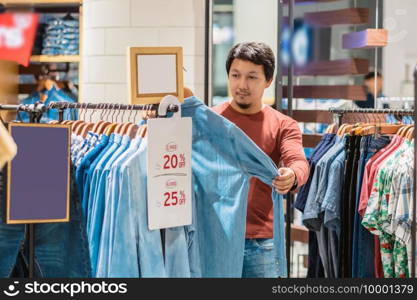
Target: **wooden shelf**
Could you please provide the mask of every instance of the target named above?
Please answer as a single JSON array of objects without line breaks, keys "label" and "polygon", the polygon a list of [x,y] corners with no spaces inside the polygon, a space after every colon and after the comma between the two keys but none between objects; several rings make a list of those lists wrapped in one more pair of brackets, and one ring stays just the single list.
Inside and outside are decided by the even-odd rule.
[{"label": "wooden shelf", "polygon": [[309,243],[309,231],[306,227],[293,224],[291,224],[291,241],[296,241],[301,242],[307,244]]},{"label": "wooden shelf", "polygon": [[[316,85],[312,86],[294,86],[294,98],[306,98],[329,99],[362,100],[366,100],[366,93],[364,87],[360,85],[339,85],[325,86]],[[288,94],[287,93],[287,88],[285,85],[283,88],[283,97],[286,98]]]},{"label": "wooden shelf", "polygon": [[[304,4],[302,5],[309,4],[314,4],[323,3],[332,2],[341,1],[339,0],[294,0],[295,4]],[[289,0],[284,0],[283,2],[284,4],[288,4],[289,2]]]},{"label": "wooden shelf", "polygon": [[303,147],[310,148],[315,148],[318,143],[319,143],[322,137],[322,135],[316,134],[303,134],[302,137]]},{"label": "wooden shelf", "polygon": [[43,4],[47,5],[66,4],[78,4],[82,3],[82,0],[6,0],[4,1],[0,0],[0,3],[6,5],[30,5]]},{"label": "wooden shelf", "polygon": [[54,63],[58,63],[63,62],[61,63],[70,62],[79,62],[80,60],[80,56],[78,55],[58,55],[54,56],[42,55],[33,55],[35,56],[31,56],[30,61],[33,62],[37,62]]},{"label": "wooden shelf", "polygon": [[317,27],[327,27],[335,25],[365,24],[369,21],[369,8],[348,8],[346,9],[307,13],[304,14],[304,18],[305,22],[312,26]]},{"label": "wooden shelf", "polygon": [[[355,75],[368,74],[369,63],[367,59],[340,59],[342,60],[327,61],[323,61],[309,62],[306,66],[302,67],[295,67],[294,72],[294,76],[332,76]],[[286,76],[287,74],[287,69],[283,68],[283,75]]]},{"label": "wooden shelf", "polygon": [[82,0],[59,0],[55,1],[51,0],[16,0],[10,0],[4,1],[0,0],[0,4],[3,4],[7,10],[12,11],[15,9],[21,10],[25,10],[36,13],[79,13],[80,8],[82,4]]},{"label": "wooden shelf", "polygon": [[367,30],[356,32],[348,33],[343,35],[343,49],[368,49],[387,46],[388,42],[388,31],[385,29],[365,29]]},{"label": "wooden shelf", "polygon": [[[324,123],[329,124],[333,123],[333,114],[326,110],[293,110],[293,114],[292,118],[299,122],[316,123]],[[283,109],[283,113],[287,115],[288,111]]]}]

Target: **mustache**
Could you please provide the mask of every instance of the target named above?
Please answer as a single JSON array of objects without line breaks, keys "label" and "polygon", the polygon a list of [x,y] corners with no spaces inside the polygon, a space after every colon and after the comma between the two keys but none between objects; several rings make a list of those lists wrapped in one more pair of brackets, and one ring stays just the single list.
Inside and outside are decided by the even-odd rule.
[{"label": "mustache", "polygon": [[247,96],[251,94],[247,91],[237,91],[236,93],[239,95]]}]

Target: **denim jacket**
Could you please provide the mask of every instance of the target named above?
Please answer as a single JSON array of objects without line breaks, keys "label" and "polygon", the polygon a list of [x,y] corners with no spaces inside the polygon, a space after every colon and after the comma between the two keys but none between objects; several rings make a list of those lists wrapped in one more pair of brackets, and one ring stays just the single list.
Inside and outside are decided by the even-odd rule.
[{"label": "denim jacket", "polygon": [[[72,103],[76,102],[75,98],[62,90],[55,87],[50,90],[45,90],[44,92],[47,96],[47,100],[42,104],[47,105],[51,102],[68,102]],[[58,109],[50,109],[42,115],[40,122],[43,123],[48,123],[53,120],[58,120],[59,118]],[[21,104],[28,105],[33,104],[40,101],[40,96],[38,92],[35,92],[25,99],[21,101]],[[77,120],[77,113],[72,109],[66,109],[64,112],[64,120]],[[16,120],[20,120],[23,122],[29,122],[29,114],[26,112],[19,112]]]},{"label": "denim jacket", "polygon": [[[278,174],[277,166],[247,135],[231,122],[214,112],[195,97],[189,97],[182,105],[182,117],[192,117],[192,162],[194,202],[193,224],[187,228],[190,268],[193,274],[201,273],[201,277],[241,277],[242,273],[245,238],[248,190],[251,177],[256,177],[272,187],[272,179]],[[285,249],[284,218],[282,199],[273,188],[272,197],[274,204],[274,241],[279,277],[287,277]]]}]

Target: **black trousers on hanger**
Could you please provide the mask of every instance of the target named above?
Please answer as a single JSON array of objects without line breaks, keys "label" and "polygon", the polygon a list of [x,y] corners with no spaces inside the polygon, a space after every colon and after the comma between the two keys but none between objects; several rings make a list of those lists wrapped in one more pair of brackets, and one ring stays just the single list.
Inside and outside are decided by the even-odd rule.
[{"label": "black trousers on hanger", "polygon": [[323,278],[325,277],[323,264],[321,260],[321,258],[319,254],[318,243],[316,232],[310,230],[309,233],[309,246],[308,267],[307,278]]},{"label": "black trousers on hanger", "polygon": [[346,142],[345,148],[346,152],[346,156],[344,174],[344,180],[342,200],[341,213],[342,218],[341,223],[340,260],[340,269],[342,278],[352,278],[352,256],[353,234],[354,221],[356,197],[356,190],[357,180],[358,164],[360,156],[360,148],[361,136],[349,136]]},{"label": "black trousers on hanger", "polygon": [[340,258],[339,269],[341,273],[341,278],[347,278],[351,277],[351,252],[352,238],[349,239],[353,230],[349,230],[349,226],[353,227],[353,223],[350,223],[350,214],[349,210],[350,206],[349,202],[350,202],[351,187],[350,185],[353,172],[352,168],[355,150],[356,140],[357,136],[347,136],[345,147],[346,155],[344,171],[344,180],[342,192],[341,219],[341,223],[340,254]]}]

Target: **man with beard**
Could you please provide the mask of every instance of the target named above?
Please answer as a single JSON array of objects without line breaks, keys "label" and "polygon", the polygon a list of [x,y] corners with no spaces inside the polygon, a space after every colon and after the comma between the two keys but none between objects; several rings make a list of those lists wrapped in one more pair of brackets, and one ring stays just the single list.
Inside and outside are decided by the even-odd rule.
[{"label": "man with beard", "polygon": [[[273,180],[273,185],[277,192],[284,194],[295,190],[306,182],[308,175],[308,165],[303,150],[301,132],[296,121],[266,105],[262,101],[264,90],[272,84],[275,66],[275,60],[274,55],[270,47],[263,43],[239,43],[230,50],[226,63],[226,68],[232,99],[212,109],[235,124],[247,134],[279,167],[279,175]],[[277,266],[274,255],[273,234],[273,205],[271,197],[272,188],[255,178],[251,182],[248,197],[248,207],[246,223],[246,236],[243,272],[242,277],[277,277]]]}]

